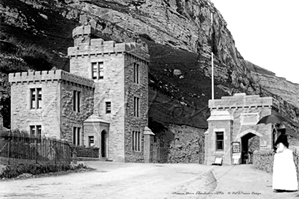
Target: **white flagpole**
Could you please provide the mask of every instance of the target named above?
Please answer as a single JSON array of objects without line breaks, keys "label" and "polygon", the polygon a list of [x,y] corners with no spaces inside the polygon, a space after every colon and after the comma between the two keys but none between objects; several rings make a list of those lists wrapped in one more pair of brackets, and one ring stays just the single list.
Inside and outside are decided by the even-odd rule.
[{"label": "white flagpole", "polygon": [[[212,100],[214,100],[214,68],[213,53],[213,47],[212,45],[211,48],[211,61],[212,73],[211,77],[212,89]],[[213,29],[213,13],[211,13],[211,29]],[[213,38],[211,38],[212,40],[213,41]],[[213,46],[213,42],[212,43]]]}]

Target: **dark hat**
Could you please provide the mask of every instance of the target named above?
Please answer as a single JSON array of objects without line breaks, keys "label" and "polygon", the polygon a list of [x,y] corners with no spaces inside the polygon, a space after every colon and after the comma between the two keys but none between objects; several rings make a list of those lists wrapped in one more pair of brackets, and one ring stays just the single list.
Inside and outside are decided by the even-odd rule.
[{"label": "dark hat", "polygon": [[279,124],[281,125],[277,128],[280,129],[286,129],[285,125],[283,124]]}]

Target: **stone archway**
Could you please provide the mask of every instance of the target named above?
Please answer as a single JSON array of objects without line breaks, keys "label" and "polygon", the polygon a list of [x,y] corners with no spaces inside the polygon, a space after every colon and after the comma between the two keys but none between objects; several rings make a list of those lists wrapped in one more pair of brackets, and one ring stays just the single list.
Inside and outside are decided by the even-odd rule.
[{"label": "stone archway", "polygon": [[260,146],[260,139],[263,135],[256,131],[252,129],[248,129],[250,130],[246,130],[239,134],[239,135],[241,142],[241,163],[244,164],[250,164],[252,163],[252,159],[253,153],[255,150],[259,150]]}]

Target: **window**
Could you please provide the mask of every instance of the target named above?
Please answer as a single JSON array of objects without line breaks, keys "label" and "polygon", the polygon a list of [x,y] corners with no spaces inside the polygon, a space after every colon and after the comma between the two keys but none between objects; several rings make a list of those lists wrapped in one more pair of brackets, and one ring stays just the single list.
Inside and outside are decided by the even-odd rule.
[{"label": "window", "polygon": [[216,150],[224,150],[224,132],[216,132]]},{"label": "window", "polygon": [[92,79],[103,79],[104,75],[104,73],[103,62],[93,62],[92,65]]},{"label": "window", "polygon": [[106,108],[105,109],[107,114],[110,113],[111,113],[111,102],[105,102],[106,106]]},{"label": "window", "polygon": [[139,64],[135,63],[133,65],[134,69],[133,70],[133,77],[134,83],[140,84],[139,83]]},{"label": "window", "polygon": [[138,131],[132,131],[132,151],[141,151],[141,133]]},{"label": "window", "polygon": [[90,147],[94,146],[94,136],[88,136],[88,146]]},{"label": "window", "polygon": [[31,125],[29,126],[30,128],[30,136],[36,137],[40,139],[41,139],[41,125]]},{"label": "window", "polygon": [[73,144],[76,145],[80,145],[81,132],[79,131],[81,130],[80,127],[73,127]]},{"label": "window", "polygon": [[78,112],[80,112],[80,92],[78,91],[73,91],[73,111]]},{"label": "window", "polygon": [[41,109],[42,107],[42,89],[40,88],[33,88],[31,89],[30,90],[30,109]]},{"label": "window", "polygon": [[135,117],[139,117],[139,113],[140,109],[139,111],[140,106],[139,108],[140,104],[139,100],[141,100],[137,97],[134,97],[134,115]]}]

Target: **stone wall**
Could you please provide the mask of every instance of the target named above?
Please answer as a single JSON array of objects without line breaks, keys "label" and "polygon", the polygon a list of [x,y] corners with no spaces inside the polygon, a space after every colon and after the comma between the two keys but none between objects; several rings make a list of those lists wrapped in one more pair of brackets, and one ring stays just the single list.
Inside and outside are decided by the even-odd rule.
[{"label": "stone wall", "polygon": [[[61,82],[61,93],[60,95],[61,109],[60,115],[61,113],[61,125],[60,123],[61,129],[61,139],[64,139],[71,143],[73,139],[73,127],[81,127],[81,132],[80,145],[84,145],[84,139],[83,122],[93,113],[94,99],[94,88],[92,87],[79,86],[65,81]],[[80,91],[80,112],[75,112],[73,109],[73,91]]]},{"label": "stone wall", "polygon": [[[248,142],[248,150],[257,149],[258,145],[260,150],[265,150],[273,148],[272,128],[271,124],[266,125],[262,124],[257,125],[257,122],[263,117],[271,114],[276,107],[276,103],[272,97],[260,97],[257,95],[246,96],[245,94],[236,94],[233,96],[225,97],[215,100],[209,100],[209,108],[216,113],[227,112],[230,118],[225,119],[220,115],[215,118],[212,115],[208,120],[209,128],[206,134],[206,140],[205,144],[206,148],[206,163],[210,164],[214,162],[216,157],[223,157],[223,164],[232,164],[232,153],[231,146],[232,142],[240,142],[241,149],[242,151],[242,138],[250,138]],[[224,151],[216,151],[215,145],[216,145],[215,130],[224,131]],[[250,135],[257,136],[260,138],[255,137],[251,138]]]},{"label": "stone wall", "polygon": [[110,54],[114,55],[116,54],[125,52],[134,54],[141,59],[145,60],[149,60],[148,48],[147,45],[142,44],[133,42],[129,43],[117,43],[114,41],[104,41],[102,38],[92,39],[93,33],[96,31],[89,25],[80,26],[75,28],[72,34],[74,41],[75,47],[68,47],[68,56],[72,57],[83,56],[98,56],[106,54]]},{"label": "stone wall", "polygon": [[168,157],[168,162],[171,163],[198,163],[202,164],[204,161],[204,149],[205,151],[204,144],[205,144],[204,139],[204,129],[201,129],[188,126],[184,125],[180,126],[176,125],[171,125],[170,124],[169,129],[174,135],[174,139],[170,144],[170,148],[169,146],[170,151]]},{"label": "stone wall", "polygon": [[[79,43],[77,38],[83,38],[90,37],[93,33],[91,26],[81,26],[73,30],[73,36],[75,40],[75,47],[68,48],[68,54],[70,58],[70,72],[83,77],[92,79],[92,62],[103,62],[103,67],[104,71],[103,79],[95,80],[94,109],[94,114],[100,118],[110,123],[110,131],[108,137],[109,147],[108,158],[117,161],[143,161],[143,145],[141,147],[142,152],[132,152],[131,141],[131,132],[134,130],[141,132],[141,142],[143,143],[143,130],[147,123],[148,99],[148,68],[147,64],[149,57],[146,46],[134,43],[116,43],[113,41],[105,41],[101,38],[95,39],[88,38]],[[133,111],[133,96],[140,96],[140,113],[141,117],[137,119],[132,117]],[[133,62],[139,62],[140,68],[140,78],[141,84],[137,86],[133,82]],[[111,102],[111,113],[107,114],[105,107],[105,102]],[[125,158],[125,150],[128,157],[129,158]]]},{"label": "stone wall", "polygon": [[[97,121],[89,120],[91,121],[85,121],[84,124],[84,144],[87,148],[88,146],[88,137],[90,136],[94,136],[94,147],[97,147],[101,149],[99,149],[100,157],[102,152],[101,143],[102,140],[101,135],[102,131],[104,131],[107,133],[109,133],[109,128],[110,124],[105,122]],[[108,150],[108,146],[106,146],[106,154]]]},{"label": "stone wall", "polygon": [[[35,82],[17,83],[13,82],[11,86],[11,129],[16,129],[25,130],[29,132],[29,125],[42,125],[42,135],[45,135],[47,137],[53,137],[60,138],[60,125],[59,127],[60,120],[59,116],[60,108],[60,102],[59,98],[60,88],[60,83],[56,80],[54,81]],[[42,88],[42,109],[30,109],[30,88]]]},{"label": "stone wall", "polygon": [[[110,131],[108,135],[108,146],[109,144],[108,158],[113,160],[120,161],[124,161],[124,114],[125,108],[124,73],[124,56],[123,53],[108,54],[84,56],[70,57],[70,72],[74,74],[79,75],[83,77],[91,79],[92,75],[91,64],[93,62],[103,62],[104,74],[104,79],[95,80],[94,106],[93,110],[94,114],[98,116],[102,119],[110,123]],[[111,102],[111,113],[106,115],[105,104],[107,101]],[[78,51],[78,55],[80,55],[80,51]]]},{"label": "stone wall", "polygon": [[[205,137],[205,163],[209,165],[215,162],[215,158],[218,157],[223,157],[223,163],[226,164],[232,164],[231,156],[232,154],[231,149],[232,135],[231,137],[232,131],[232,121],[228,120],[225,120],[221,121],[210,121],[209,124],[207,133]],[[217,151],[216,148],[216,138],[215,133],[216,131],[220,131],[224,132],[224,150]]]},{"label": "stone wall", "polygon": [[[9,80],[11,84],[11,129],[29,130],[29,125],[42,125],[42,135],[48,137],[55,137],[59,139],[65,139],[72,143],[72,124],[76,124],[78,127],[82,127],[82,122],[92,113],[94,88],[93,81],[77,76],[70,74],[61,70],[55,71],[43,71],[15,73],[9,75]],[[30,109],[30,88],[42,88],[42,109]],[[75,113],[73,110],[73,90],[81,91],[80,113]]]},{"label": "stone wall", "polygon": [[[144,162],[144,137],[143,133],[144,129],[148,124],[148,61],[141,59],[132,52],[130,54],[126,53],[125,58],[125,97],[126,101],[125,112],[125,157],[127,162]],[[141,151],[137,152],[132,150],[132,134],[131,136],[132,131],[137,131],[141,132]],[[139,84],[133,83],[133,74],[134,66],[133,68],[134,63],[139,63],[139,73],[140,77],[139,80]],[[138,97],[140,100],[140,106],[139,117],[134,117],[134,97]]]}]

